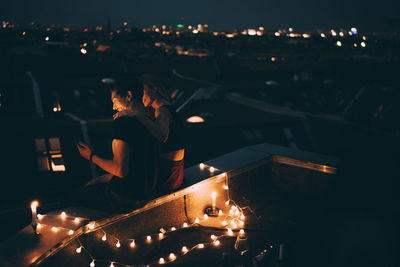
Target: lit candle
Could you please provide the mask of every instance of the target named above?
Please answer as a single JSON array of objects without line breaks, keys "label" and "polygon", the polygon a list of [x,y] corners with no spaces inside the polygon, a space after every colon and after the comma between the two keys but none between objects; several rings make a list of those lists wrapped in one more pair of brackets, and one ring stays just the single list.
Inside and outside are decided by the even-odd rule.
[{"label": "lit candle", "polygon": [[212,192],[212,207],[214,211],[216,207],[216,192]]},{"label": "lit candle", "polygon": [[38,201],[34,201],[31,203],[32,219],[32,226],[34,230],[35,235],[36,234],[37,222],[37,211]]}]

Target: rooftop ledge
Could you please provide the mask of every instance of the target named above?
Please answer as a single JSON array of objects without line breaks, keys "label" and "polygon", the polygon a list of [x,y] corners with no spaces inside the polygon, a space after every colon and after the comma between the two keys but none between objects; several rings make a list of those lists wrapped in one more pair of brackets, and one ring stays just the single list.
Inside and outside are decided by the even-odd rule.
[{"label": "rooftop ledge", "polygon": [[[208,198],[211,191],[216,192],[220,195],[225,195],[224,190],[228,188],[233,192],[236,184],[256,182],[261,184],[270,177],[273,182],[290,191],[309,193],[321,193],[328,187],[332,178],[337,172],[340,161],[338,159],[322,155],[264,143],[243,148],[210,160],[201,164],[185,169],[184,188],[173,193],[151,200],[144,206],[127,214],[116,214],[112,215],[89,209],[74,207],[65,210],[67,218],[60,219],[60,211],[45,214],[39,222],[42,226],[39,237],[34,237],[32,228],[30,224],[8,240],[0,244],[0,249],[3,255],[0,260],[1,266],[35,266],[40,265],[76,240],[79,236],[111,227],[118,227],[119,223],[135,220],[135,216],[151,212],[158,212],[157,207],[162,205],[175,207],[175,219],[181,223],[188,219],[198,217],[203,214],[205,207],[210,205]],[[210,220],[205,225],[215,227],[217,222]],[[176,208],[184,201],[185,211]],[[243,186],[237,186],[236,191],[247,191]],[[164,222],[170,220],[163,218]],[[159,229],[159,225],[154,228]],[[194,203],[191,207],[190,202]]]}]

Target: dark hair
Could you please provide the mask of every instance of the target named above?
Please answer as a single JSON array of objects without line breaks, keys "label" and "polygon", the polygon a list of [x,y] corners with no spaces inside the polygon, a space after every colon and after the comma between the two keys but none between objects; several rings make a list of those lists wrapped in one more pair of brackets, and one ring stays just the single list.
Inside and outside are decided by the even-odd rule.
[{"label": "dark hair", "polygon": [[127,92],[130,91],[132,94],[132,98],[133,100],[141,103],[142,102],[143,94],[143,83],[137,79],[133,77],[123,77],[116,79],[112,87],[111,86],[111,91],[114,92],[120,96],[124,97],[127,96]]},{"label": "dark hair", "polygon": [[138,78],[142,83],[147,85],[151,91],[160,97],[165,99],[166,101],[170,102],[170,98],[163,84],[160,79],[153,75],[148,73],[147,73],[139,76]]}]

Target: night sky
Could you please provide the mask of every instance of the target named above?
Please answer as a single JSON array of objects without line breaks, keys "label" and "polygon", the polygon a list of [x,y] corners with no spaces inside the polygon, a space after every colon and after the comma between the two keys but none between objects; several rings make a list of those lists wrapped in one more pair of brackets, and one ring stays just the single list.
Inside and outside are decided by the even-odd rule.
[{"label": "night sky", "polygon": [[200,1],[182,0],[111,0],[93,0],[81,1],[77,0],[57,1],[52,0],[20,1],[16,0],[1,3],[0,20],[8,20],[14,24],[28,24],[31,20],[41,24],[53,24],[70,26],[93,25],[106,25],[108,18],[113,26],[120,25],[125,19],[132,26],[147,26],[155,24],[173,25],[179,23],[184,17],[184,24],[208,24],[211,29],[227,29],[262,26],[271,29],[292,27],[299,30],[308,30],[357,27],[362,31],[388,31],[387,19],[398,19],[394,26],[398,30],[400,22],[400,0],[381,0],[377,1],[367,0],[268,0],[204,0]]}]

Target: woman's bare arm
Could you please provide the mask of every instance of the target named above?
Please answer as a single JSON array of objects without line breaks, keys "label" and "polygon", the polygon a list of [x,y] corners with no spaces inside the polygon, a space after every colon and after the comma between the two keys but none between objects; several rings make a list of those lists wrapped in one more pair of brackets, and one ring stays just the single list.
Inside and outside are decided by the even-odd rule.
[{"label": "woman's bare arm", "polygon": [[169,135],[169,129],[171,120],[171,116],[170,112],[166,109],[162,108],[162,109],[157,110],[155,116],[155,121],[152,120],[148,117],[145,114],[141,113],[138,115],[138,119],[156,139],[160,141],[165,143],[168,139]]}]

